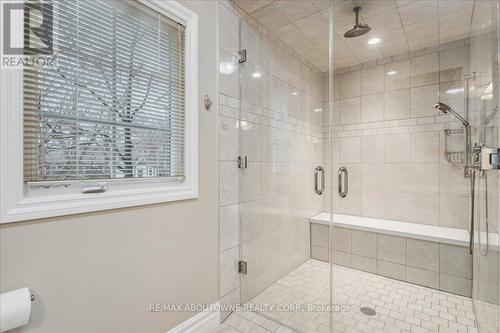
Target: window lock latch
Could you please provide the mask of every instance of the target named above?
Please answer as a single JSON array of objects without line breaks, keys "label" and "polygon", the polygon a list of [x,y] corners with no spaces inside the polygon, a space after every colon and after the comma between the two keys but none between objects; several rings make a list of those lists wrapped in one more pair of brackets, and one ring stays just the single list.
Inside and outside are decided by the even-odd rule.
[{"label": "window lock latch", "polygon": [[96,185],[83,187],[81,190],[81,192],[86,194],[95,193],[101,193],[106,191],[107,189],[107,185],[105,182],[101,182],[97,184]]}]

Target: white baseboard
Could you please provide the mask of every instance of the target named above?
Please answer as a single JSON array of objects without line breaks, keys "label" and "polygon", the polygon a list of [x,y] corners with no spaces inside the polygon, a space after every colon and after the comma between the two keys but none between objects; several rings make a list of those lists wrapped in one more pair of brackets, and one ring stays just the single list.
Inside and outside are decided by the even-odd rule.
[{"label": "white baseboard", "polygon": [[220,324],[220,314],[219,310],[210,310],[213,309],[219,309],[219,303],[215,303],[208,309],[198,313],[167,332],[168,333],[207,333],[211,332],[217,328]]}]

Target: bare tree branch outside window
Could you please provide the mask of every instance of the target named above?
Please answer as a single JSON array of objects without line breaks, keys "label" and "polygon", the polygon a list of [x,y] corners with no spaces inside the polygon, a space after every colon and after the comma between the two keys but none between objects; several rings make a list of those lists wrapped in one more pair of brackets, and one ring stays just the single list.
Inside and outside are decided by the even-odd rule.
[{"label": "bare tree branch outside window", "polygon": [[25,181],[31,181],[183,176],[184,140],[184,29],[169,19],[137,2],[121,1],[88,1],[60,0],[58,4],[57,53],[57,66],[25,69]]}]

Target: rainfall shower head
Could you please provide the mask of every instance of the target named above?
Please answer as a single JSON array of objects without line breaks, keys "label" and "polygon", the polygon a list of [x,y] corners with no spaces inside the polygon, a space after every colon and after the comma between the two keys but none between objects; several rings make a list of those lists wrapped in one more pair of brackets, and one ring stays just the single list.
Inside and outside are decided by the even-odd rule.
[{"label": "rainfall shower head", "polygon": [[435,104],[434,104],[433,108],[445,114],[450,113],[458,119],[465,127],[469,127],[469,123],[461,116],[449,106],[443,103],[439,102]]},{"label": "rainfall shower head", "polygon": [[355,14],[355,24],[353,28],[345,33],[344,36],[346,38],[351,38],[360,36],[365,34],[369,32],[371,29],[368,25],[360,23],[359,22],[359,13],[361,9],[361,7],[356,7],[352,10]]}]

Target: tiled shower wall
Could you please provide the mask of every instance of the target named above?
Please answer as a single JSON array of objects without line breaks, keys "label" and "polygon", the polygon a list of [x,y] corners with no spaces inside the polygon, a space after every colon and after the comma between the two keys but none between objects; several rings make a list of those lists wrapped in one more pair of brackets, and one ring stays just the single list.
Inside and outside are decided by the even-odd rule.
[{"label": "tiled shower wall", "polygon": [[[464,84],[461,78],[462,74],[468,73],[468,46],[465,39],[439,47],[424,49],[407,54],[386,58],[359,66],[338,70],[334,77],[333,150],[333,175],[340,166],[348,167],[349,175],[349,195],[344,199],[340,199],[335,190],[333,197],[333,206],[338,213],[466,229],[468,225],[468,180],[463,177],[463,169],[447,163],[444,157],[445,144],[452,151],[463,150],[464,134],[455,134],[450,137],[445,136],[444,128],[461,128],[449,115],[443,115],[431,108],[438,100],[451,106],[460,113],[464,115]],[[325,123],[325,160],[329,160],[328,133],[328,118]],[[325,195],[325,207],[329,207],[330,195]],[[327,108],[328,96],[325,92],[325,109]]]},{"label": "tiled shower wall", "polygon": [[[220,302],[233,304],[246,301],[302,263],[310,257],[309,234],[309,217],[322,211],[322,198],[313,192],[313,174],[316,166],[321,165],[323,152],[322,123],[322,74],[295,55],[274,37],[268,34],[248,18],[240,20],[246,14],[225,0],[219,4],[219,50],[221,66],[219,76],[219,161],[220,243]],[[240,258],[248,263],[248,275],[238,275],[237,264]],[[237,158],[240,154],[248,156],[248,169],[237,168]],[[241,65],[236,62],[239,49],[247,49],[247,62]]]}]

